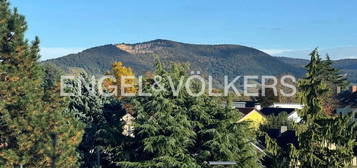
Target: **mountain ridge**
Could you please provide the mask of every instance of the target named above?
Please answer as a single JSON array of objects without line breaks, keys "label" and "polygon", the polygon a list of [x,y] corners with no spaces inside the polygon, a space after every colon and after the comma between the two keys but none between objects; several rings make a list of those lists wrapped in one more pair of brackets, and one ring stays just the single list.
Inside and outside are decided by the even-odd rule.
[{"label": "mountain ridge", "polygon": [[[347,79],[351,82],[353,83],[357,83],[357,59],[349,58],[344,59],[332,60],[333,62],[333,66],[338,69],[340,70],[340,72],[347,75]],[[309,61],[310,60],[297,58],[283,57],[279,56],[278,59],[293,66],[303,68]]]},{"label": "mountain ridge", "polygon": [[92,74],[100,75],[111,69],[111,64],[115,61],[121,61],[126,66],[132,67],[136,74],[142,74],[153,69],[154,55],[159,56],[162,62],[166,63],[173,62],[190,63],[191,70],[203,72],[205,74],[221,78],[225,75],[231,76],[244,75],[276,75],[291,74],[300,77],[305,73],[301,66],[294,65],[289,60],[278,57],[274,57],[264,52],[254,48],[241,45],[229,44],[192,44],[160,39],[149,41],[131,44],[125,43],[108,44],[87,49],[75,54],[71,54],[57,58],[44,61],[53,64],[67,71],[72,67],[81,68]]}]

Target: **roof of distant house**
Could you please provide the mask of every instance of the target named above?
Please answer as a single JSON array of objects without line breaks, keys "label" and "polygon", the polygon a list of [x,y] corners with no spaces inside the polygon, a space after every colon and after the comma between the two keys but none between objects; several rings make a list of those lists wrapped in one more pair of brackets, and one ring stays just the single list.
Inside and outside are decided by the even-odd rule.
[{"label": "roof of distant house", "polygon": [[255,109],[256,108],[252,108],[251,107],[247,108],[236,108],[237,110],[245,115],[246,115]]},{"label": "roof of distant house", "polygon": [[269,107],[280,108],[289,108],[302,109],[303,107],[303,105],[298,103],[274,103]]},{"label": "roof of distant house", "polygon": [[255,101],[236,101],[232,103],[233,105],[240,104],[244,104],[246,108],[249,107],[255,107],[255,105],[259,102]]},{"label": "roof of distant house", "polygon": [[267,107],[269,108],[264,108],[260,110],[261,113],[265,115],[277,115],[281,113],[286,112],[288,114],[289,114],[295,111],[295,109],[293,108],[273,108]]},{"label": "roof of distant house", "polygon": [[[280,129],[269,129],[267,132],[267,133],[271,139],[272,138],[275,139],[278,145],[283,148],[286,149],[288,148],[288,144],[292,144],[296,147],[298,147],[298,142],[296,134],[295,136],[295,131],[291,130],[288,130],[282,133]],[[261,143],[261,145],[265,146],[265,139],[264,137],[260,137],[259,139]]]},{"label": "roof of distant house", "polygon": [[354,92],[352,93],[348,91],[344,91],[337,95],[337,97],[340,101],[340,105],[345,106],[352,105],[350,106],[357,107],[357,92]]},{"label": "roof of distant house", "polygon": [[[289,144],[293,144],[297,149],[298,145],[298,140],[296,134],[295,136],[295,131],[291,130],[288,130],[282,133],[280,129],[270,129],[265,133],[267,133],[269,137],[275,140],[278,146],[280,146],[283,150],[287,150],[289,148]],[[271,165],[272,161],[269,156],[262,158],[263,165]],[[262,136],[258,138],[260,143],[259,145],[263,146],[263,150],[266,146],[265,138],[266,137]]]}]

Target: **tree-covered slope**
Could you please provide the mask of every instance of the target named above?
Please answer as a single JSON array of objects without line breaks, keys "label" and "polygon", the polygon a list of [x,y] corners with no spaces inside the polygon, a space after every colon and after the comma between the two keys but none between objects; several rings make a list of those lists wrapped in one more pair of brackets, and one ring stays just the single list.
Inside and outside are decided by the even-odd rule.
[{"label": "tree-covered slope", "polygon": [[[348,81],[352,82],[353,83],[357,83],[357,59],[342,59],[340,60],[334,60],[333,63],[334,63],[333,66],[341,71],[342,73],[347,75]],[[306,65],[308,64],[308,60],[295,58],[281,57],[277,57],[279,60],[286,63],[299,68],[301,67],[302,68]]]},{"label": "tree-covered slope", "polygon": [[269,75],[292,74],[300,76],[304,73],[303,69],[288,64],[259,50],[253,48],[237,45],[202,45],[181,43],[167,40],[154,40],[152,41],[134,44],[128,44],[106,45],[88,49],[76,54],[72,54],[62,57],[46,61],[54,64],[63,69],[67,70],[72,67],[79,67],[93,74],[102,74],[110,69],[113,61],[121,61],[127,66],[132,67],[136,73],[141,74],[144,72],[152,70],[153,66],[154,55],[159,56],[163,62],[181,62],[191,64],[191,70],[197,70],[207,74],[215,75],[215,77],[223,79],[223,75],[235,76],[238,75],[261,75],[265,74]]}]

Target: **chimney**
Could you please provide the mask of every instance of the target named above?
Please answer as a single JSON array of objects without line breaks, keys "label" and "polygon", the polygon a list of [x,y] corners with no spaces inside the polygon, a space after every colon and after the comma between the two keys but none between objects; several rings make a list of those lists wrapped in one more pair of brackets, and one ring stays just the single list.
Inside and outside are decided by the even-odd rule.
[{"label": "chimney", "polygon": [[287,126],[281,126],[280,130],[280,134],[281,134],[287,131]]},{"label": "chimney", "polygon": [[351,85],[351,92],[353,93],[357,92],[357,85],[353,85],[352,87]]}]

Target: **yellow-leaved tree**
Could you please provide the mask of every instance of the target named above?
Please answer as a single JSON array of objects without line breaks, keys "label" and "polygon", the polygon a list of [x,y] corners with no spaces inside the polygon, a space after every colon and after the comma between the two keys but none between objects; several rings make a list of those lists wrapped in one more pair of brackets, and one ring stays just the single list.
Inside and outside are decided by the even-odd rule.
[{"label": "yellow-leaved tree", "polygon": [[[134,86],[136,83],[135,75],[131,68],[129,67],[125,67],[122,62],[114,62],[112,65],[112,76],[113,74],[116,80],[117,81],[110,81],[110,84],[118,86],[117,87],[118,93],[116,94],[120,97],[122,97],[122,95],[130,93],[136,93],[137,91],[136,87]],[[125,94],[124,92],[123,94],[121,90],[122,84],[129,85],[133,85],[130,87],[125,87],[124,90]],[[122,81],[123,80],[125,81]]]}]

